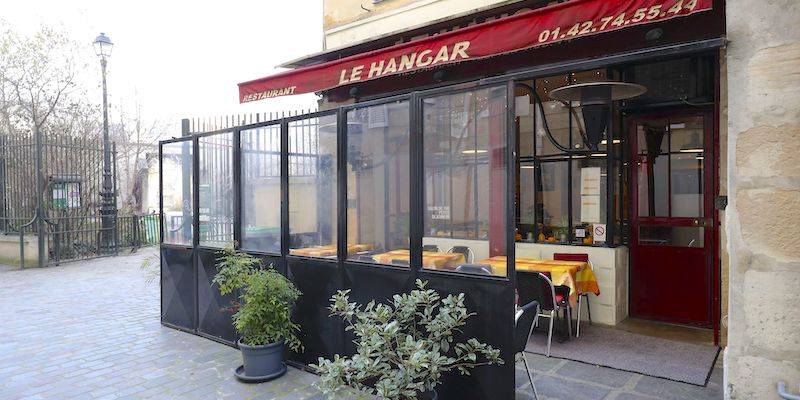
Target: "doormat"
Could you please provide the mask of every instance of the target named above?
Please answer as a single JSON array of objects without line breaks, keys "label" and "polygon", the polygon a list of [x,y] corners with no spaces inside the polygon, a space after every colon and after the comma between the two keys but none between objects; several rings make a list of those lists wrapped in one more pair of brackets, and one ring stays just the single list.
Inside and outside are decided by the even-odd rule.
[{"label": "doormat", "polygon": [[[639,374],[702,386],[706,385],[720,350],[718,346],[689,343],[670,340],[586,324],[581,331],[581,337],[558,343],[554,334],[551,350],[551,357],[562,358],[594,365],[598,365]],[[545,355],[547,346],[547,333],[537,329],[533,334],[526,348],[527,352]]]}]

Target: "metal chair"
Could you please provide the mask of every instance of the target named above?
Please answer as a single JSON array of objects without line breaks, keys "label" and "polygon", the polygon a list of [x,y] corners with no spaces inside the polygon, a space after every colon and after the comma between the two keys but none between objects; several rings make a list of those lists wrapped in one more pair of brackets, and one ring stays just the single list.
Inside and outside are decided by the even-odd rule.
[{"label": "metal chair", "polygon": [[517,283],[520,303],[525,304],[535,300],[539,303],[540,309],[538,316],[549,318],[550,320],[548,331],[547,347],[546,356],[550,356],[553,332],[554,321],[559,311],[563,311],[567,320],[568,334],[572,336],[571,322],[571,313],[568,300],[568,296],[557,294],[554,286],[548,274],[517,271]]},{"label": "metal chair", "polygon": [[460,272],[477,274],[486,275],[493,275],[493,269],[491,265],[481,264],[461,264],[456,267],[455,271]]},{"label": "metal chair", "polygon": [[[580,330],[581,314],[583,299],[585,299],[589,324],[592,324],[590,303],[589,298],[589,293],[581,293],[578,298],[577,310],[576,333],[576,337],[580,337]],[[593,266],[589,258],[588,254],[582,253],[575,254],[567,253],[554,253],[553,258],[554,260],[587,262],[589,268],[593,270]]]},{"label": "metal chair", "polygon": [[438,245],[432,244],[426,244],[428,245],[423,245],[422,248],[423,251],[434,252],[439,252],[439,248]]},{"label": "metal chair", "polygon": [[463,254],[467,263],[470,264],[474,262],[475,257],[474,253],[470,247],[466,246],[452,246],[446,253],[458,253]]},{"label": "metal chair", "polygon": [[536,301],[532,301],[521,307],[521,311],[515,321],[514,344],[515,357],[521,354],[523,363],[527,372],[535,397],[538,400],[538,394],[533,381],[533,376],[525,355],[525,350],[528,343],[534,327],[537,324],[540,311],[539,303]]}]

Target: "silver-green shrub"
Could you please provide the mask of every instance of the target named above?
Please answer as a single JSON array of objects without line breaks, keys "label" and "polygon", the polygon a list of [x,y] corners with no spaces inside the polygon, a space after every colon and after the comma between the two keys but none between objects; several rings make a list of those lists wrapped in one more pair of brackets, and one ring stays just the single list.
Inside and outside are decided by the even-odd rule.
[{"label": "silver-green shrub", "polygon": [[453,337],[474,313],[468,313],[464,303],[464,294],[452,295],[442,298],[436,291],[426,288],[427,282],[416,280],[416,289],[409,293],[394,295],[391,304],[381,304],[371,301],[364,306],[349,302],[349,290],[339,292],[331,298],[330,314],[342,318],[347,324],[347,330],[355,334],[356,353],[351,357],[335,356],[333,360],[320,358],[317,365],[313,365],[322,376],[315,386],[324,393],[330,395],[348,386],[390,400],[416,399],[422,393],[432,390],[441,383],[442,375],[455,370],[464,375],[469,375],[472,368],[495,364],[503,364],[499,351],[473,338],[461,343],[454,343]]}]

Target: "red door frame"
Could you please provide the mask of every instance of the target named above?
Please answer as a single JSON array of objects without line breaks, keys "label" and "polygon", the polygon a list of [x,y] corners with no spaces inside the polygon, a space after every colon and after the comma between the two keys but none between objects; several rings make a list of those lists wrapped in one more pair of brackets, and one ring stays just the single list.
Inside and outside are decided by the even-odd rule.
[{"label": "red door frame", "polygon": [[[636,124],[648,120],[662,119],[668,117],[673,118],[699,116],[704,117],[704,140],[705,162],[703,175],[704,205],[704,218],[709,219],[711,224],[710,229],[705,229],[706,265],[710,283],[709,296],[711,302],[709,306],[710,324],[714,332],[714,343],[719,344],[720,298],[719,239],[719,215],[714,203],[719,191],[719,176],[718,172],[719,158],[719,134],[718,107],[712,109],[696,110],[678,110],[636,115],[631,115],[628,121],[629,142],[631,158],[629,165],[628,177],[630,184],[630,200],[629,211],[631,228],[629,262],[632,270],[634,261],[634,246],[637,246],[639,222],[638,217],[638,190],[633,190],[636,183],[636,168],[634,163],[637,152]],[[651,217],[644,220],[649,223],[665,222],[668,218]],[[691,226],[691,218],[687,218],[681,225]],[[631,293],[629,289],[629,302],[631,298]]]}]

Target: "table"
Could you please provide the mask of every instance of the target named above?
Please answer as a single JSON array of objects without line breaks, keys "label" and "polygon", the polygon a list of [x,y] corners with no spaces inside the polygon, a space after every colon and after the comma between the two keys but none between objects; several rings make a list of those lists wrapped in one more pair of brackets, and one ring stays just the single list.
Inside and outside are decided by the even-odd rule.
[{"label": "table", "polygon": [[[322,245],[320,246],[315,246],[303,248],[290,249],[288,254],[311,257],[329,257],[337,255],[337,245]],[[348,254],[371,250],[374,246],[370,244],[348,244],[347,247]]]},{"label": "table", "polygon": [[[423,268],[445,270],[454,270],[458,265],[466,262],[464,255],[460,253],[447,253],[422,251]],[[371,255],[376,262],[383,264],[391,264],[391,260],[410,260],[410,251],[406,249],[399,249],[384,253]]]},{"label": "table", "polygon": [[[550,274],[554,286],[564,286],[569,287],[569,303],[573,308],[577,307],[577,299],[580,294],[587,293],[593,293],[598,296],[601,293],[594,273],[589,267],[587,262],[573,261],[549,260],[543,260],[528,258],[516,258],[515,263],[516,271],[539,272],[546,272]],[[482,264],[491,265],[495,273],[502,276],[506,274],[507,258],[504,256],[494,256],[477,262],[477,264]]]}]

